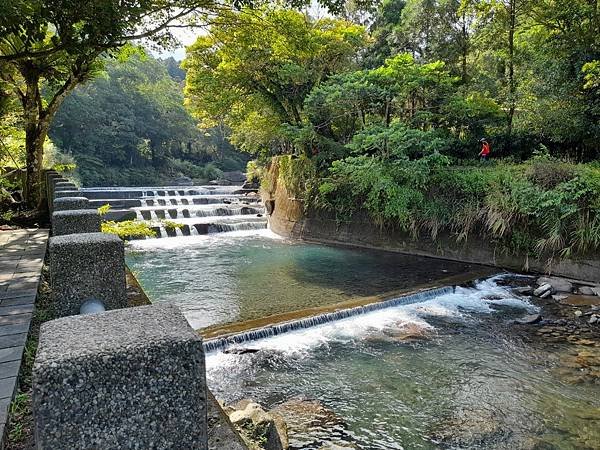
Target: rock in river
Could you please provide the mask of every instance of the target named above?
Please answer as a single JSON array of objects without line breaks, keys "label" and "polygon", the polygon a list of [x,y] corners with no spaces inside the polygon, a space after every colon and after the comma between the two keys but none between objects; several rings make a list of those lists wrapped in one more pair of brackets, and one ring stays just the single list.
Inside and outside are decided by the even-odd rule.
[{"label": "rock in river", "polygon": [[513,323],[521,325],[535,324],[539,323],[542,319],[542,316],[538,314],[535,314],[531,315],[527,315],[518,319],[514,320],[514,322]]},{"label": "rock in river", "polygon": [[543,285],[550,284],[553,290],[557,292],[564,292],[571,293],[573,290],[573,284],[569,281],[565,279],[556,277],[540,277],[537,282],[540,287]]},{"label": "rock in river", "polygon": [[551,284],[547,283],[541,285],[536,289],[534,290],[533,295],[540,298],[546,298],[550,296],[553,292],[553,288]]},{"label": "rock in river", "polygon": [[[283,418],[279,414],[271,412],[266,412],[259,404],[249,401],[242,401],[237,406],[243,406],[244,409],[235,410],[229,414],[230,421],[240,430],[245,440],[249,441],[250,447],[261,448],[265,450],[286,450],[289,446],[287,432],[287,426]],[[260,443],[260,447],[252,444]]]}]

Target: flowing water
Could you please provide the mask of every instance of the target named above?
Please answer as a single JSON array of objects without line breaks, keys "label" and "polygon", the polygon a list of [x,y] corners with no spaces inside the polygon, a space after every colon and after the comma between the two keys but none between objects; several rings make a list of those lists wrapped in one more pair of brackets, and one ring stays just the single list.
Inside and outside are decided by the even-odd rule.
[{"label": "flowing water", "polygon": [[350,448],[369,449],[466,448],[489,449],[591,449],[600,447],[600,398],[597,385],[567,385],[555,372],[559,353],[525,341],[506,324],[509,318],[537,310],[534,306],[491,279],[421,303],[387,309],[296,332],[243,344],[236,354],[213,352],[207,358],[209,384],[215,395],[229,403],[249,397],[266,407],[302,416],[316,410],[314,417],[298,422],[291,421],[290,438],[292,449]]},{"label": "flowing water", "polygon": [[267,230],[251,230],[243,232],[221,233],[175,238],[132,241],[127,256],[128,264],[153,302],[171,302],[180,305],[194,329],[216,324],[244,321],[309,308],[382,295],[388,292],[430,282],[469,270],[471,266],[467,264],[382,252],[340,248],[286,241]]},{"label": "flowing water", "polygon": [[[574,350],[533,340],[508,321],[538,309],[524,298],[516,296],[500,276],[471,285],[412,297],[411,303],[375,311],[361,309],[360,315],[339,319],[326,314],[318,319],[304,319],[299,330],[288,324],[238,336],[239,340],[208,344],[206,348],[221,349],[207,353],[207,376],[211,390],[228,404],[248,398],[282,414],[288,421],[291,450],[375,450],[447,448],[458,449],[600,449],[600,391],[594,383],[569,384],[559,369],[564,356]],[[193,328],[251,320],[320,306],[391,296],[394,291],[430,283],[475,269],[471,265],[390,253],[333,247],[286,241],[265,229],[264,209],[255,198],[234,194],[234,188],[199,187],[180,189],[146,188],[136,213],[141,220],[173,219],[186,226],[169,234],[162,225],[160,239],[135,240],[129,247],[126,260],[152,301],[179,304]],[[582,346],[574,355],[583,355],[590,350]]]}]

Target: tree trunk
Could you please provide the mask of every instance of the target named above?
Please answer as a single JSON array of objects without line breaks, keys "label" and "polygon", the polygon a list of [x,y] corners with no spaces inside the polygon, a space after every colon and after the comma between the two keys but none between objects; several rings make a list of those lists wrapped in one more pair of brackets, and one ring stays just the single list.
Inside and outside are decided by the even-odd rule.
[{"label": "tree trunk", "polygon": [[47,133],[47,125],[42,124],[40,120],[41,101],[41,97],[39,89],[39,74],[32,71],[23,73],[26,84],[26,92],[22,100],[24,111],[25,135],[26,163],[26,182],[24,192],[25,201],[30,208],[38,208],[41,198],[41,174],[43,162],[43,146]]},{"label": "tree trunk", "polygon": [[19,69],[26,84],[26,91],[21,98],[24,114],[25,131],[26,165],[25,201],[30,208],[40,209],[42,205],[41,189],[42,185],[43,155],[44,143],[53,119],[60,106],[68,94],[72,91],[89,69],[80,65],[56,92],[45,108],[43,104],[40,89],[41,76],[39,70],[25,62]]},{"label": "tree trunk", "polygon": [[509,37],[508,44],[509,48],[508,75],[508,102],[509,102],[507,126],[507,141],[508,149],[510,152],[512,145],[513,122],[516,108],[516,85],[514,69],[514,63],[515,45],[514,41],[516,26],[516,0],[510,0],[509,5]]}]

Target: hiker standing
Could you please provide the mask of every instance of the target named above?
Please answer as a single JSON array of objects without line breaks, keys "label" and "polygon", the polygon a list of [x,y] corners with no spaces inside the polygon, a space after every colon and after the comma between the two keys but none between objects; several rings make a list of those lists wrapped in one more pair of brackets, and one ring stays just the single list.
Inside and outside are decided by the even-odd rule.
[{"label": "hiker standing", "polygon": [[486,139],[482,138],[480,141],[481,145],[482,143],[482,148],[478,156],[479,156],[481,161],[487,161],[488,158],[490,153],[490,146]]}]

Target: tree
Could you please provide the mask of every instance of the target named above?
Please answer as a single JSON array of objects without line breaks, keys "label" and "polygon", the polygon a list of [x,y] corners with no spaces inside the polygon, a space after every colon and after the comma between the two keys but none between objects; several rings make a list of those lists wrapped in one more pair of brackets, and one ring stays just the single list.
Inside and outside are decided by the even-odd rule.
[{"label": "tree", "polygon": [[79,176],[84,184],[151,184],[157,182],[157,177],[171,178],[179,173],[194,178],[203,178],[200,172],[201,167],[212,162],[221,165],[226,157],[238,160],[233,169],[241,169],[245,161],[232,151],[229,145],[212,133],[210,137],[197,128],[195,121],[183,106],[182,85],[167,73],[174,63],[155,59],[148,55],[134,55],[123,61],[108,59],[103,72],[93,80],[77,87],[61,106],[50,129],[51,140],[62,152],[73,156],[77,163]]},{"label": "tree", "polygon": [[292,151],[289,141],[280,141],[281,124],[302,126],[304,101],[311,90],[332,75],[352,68],[358,50],[364,46],[366,37],[364,28],[342,20],[327,18],[316,20],[294,10],[270,9],[254,10],[244,9],[240,12],[223,12],[211,27],[207,36],[202,36],[189,48],[183,66],[186,70],[186,102],[203,127],[210,127],[222,122],[231,129],[231,140],[241,148],[251,152],[272,148],[279,152]]},{"label": "tree", "polygon": [[0,12],[0,60],[5,64],[1,74],[2,80],[9,85],[22,106],[25,135],[27,181],[25,191],[27,203],[34,208],[39,204],[44,142],[53,119],[61,104],[77,85],[89,79],[98,67],[98,58],[102,55],[112,55],[127,42],[147,38],[159,45],[165,45],[172,41],[171,27],[180,26],[178,21],[200,8],[206,8],[214,4],[208,0],[143,0],[139,2],[125,2],[114,0],[94,0],[83,2],[76,0],[13,0],[3,3]]}]

